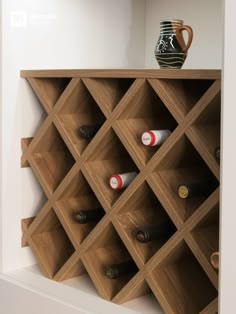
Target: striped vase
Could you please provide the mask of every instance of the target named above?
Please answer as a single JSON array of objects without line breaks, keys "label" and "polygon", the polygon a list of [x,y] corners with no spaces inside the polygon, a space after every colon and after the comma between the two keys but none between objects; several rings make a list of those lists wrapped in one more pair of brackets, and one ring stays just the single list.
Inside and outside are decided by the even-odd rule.
[{"label": "striped vase", "polygon": [[[192,28],[187,25],[183,25],[183,20],[174,19],[169,20],[164,20],[160,22],[160,35],[155,48],[154,52],[156,59],[159,64],[160,68],[173,68],[180,69],[182,66],[187,56],[187,52],[192,42],[193,34]],[[188,33],[188,40],[186,45],[182,33],[183,30],[186,30]]]}]

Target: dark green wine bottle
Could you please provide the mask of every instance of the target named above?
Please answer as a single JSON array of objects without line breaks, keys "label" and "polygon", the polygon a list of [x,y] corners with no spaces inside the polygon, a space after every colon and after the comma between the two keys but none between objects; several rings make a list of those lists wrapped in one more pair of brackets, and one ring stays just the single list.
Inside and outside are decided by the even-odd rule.
[{"label": "dark green wine bottle", "polygon": [[103,209],[104,208],[95,208],[97,209],[84,210],[80,210],[75,213],[74,216],[75,221],[81,224],[85,224],[89,222],[94,222],[98,221],[103,217],[105,213]]},{"label": "dark green wine bottle", "polygon": [[106,266],[105,269],[105,274],[107,278],[112,279],[116,279],[121,277],[125,275],[134,273],[138,270],[136,265],[132,259],[129,260],[118,264],[114,264]]},{"label": "dark green wine bottle", "polygon": [[169,221],[161,224],[160,224],[148,226],[141,226],[136,229],[135,233],[135,237],[138,242],[145,243],[155,240],[165,237],[170,236],[174,233],[175,229],[174,224],[173,226],[172,222]]},{"label": "dark green wine bottle", "polygon": [[88,140],[93,138],[100,128],[101,126],[101,124],[97,124],[95,125],[82,125],[79,129],[79,133],[80,137],[84,138],[82,139],[86,139]]},{"label": "dark green wine bottle", "polygon": [[210,195],[214,190],[217,186],[217,183],[214,181],[208,180],[204,180],[206,181],[195,182],[183,184],[179,185],[178,189],[177,193],[178,192],[179,197],[183,199],[187,199],[201,197],[206,197]]}]

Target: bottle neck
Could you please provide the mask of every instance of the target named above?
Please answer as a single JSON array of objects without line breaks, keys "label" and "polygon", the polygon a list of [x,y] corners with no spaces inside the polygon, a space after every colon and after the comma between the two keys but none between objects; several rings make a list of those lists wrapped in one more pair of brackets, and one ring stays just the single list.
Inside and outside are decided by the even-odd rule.
[{"label": "bottle neck", "polygon": [[127,274],[129,274],[135,272],[137,269],[137,267],[133,260],[132,259],[125,262],[118,264],[114,264],[106,267],[105,272],[106,276],[110,279],[116,279]]},{"label": "bottle neck", "polygon": [[94,221],[98,221],[103,217],[105,213],[103,209],[101,208],[95,208],[97,209],[85,210],[80,210],[76,212],[74,217],[76,221],[77,222],[81,224],[82,224]]},{"label": "bottle neck", "polygon": [[206,180],[198,182],[194,182],[185,184],[181,184],[178,188],[178,194],[180,198],[185,199],[197,197],[206,197],[216,189],[218,184],[216,183],[218,182],[214,181],[206,179]]},{"label": "bottle neck", "polygon": [[85,139],[89,139],[93,138],[100,128],[102,124],[97,124],[95,125],[82,125],[79,130],[80,137]]},{"label": "bottle neck", "polygon": [[174,233],[175,230],[173,224],[169,221],[166,222],[161,224],[148,226],[142,226],[136,229],[136,234],[135,236],[138,241],[142,243],[145,243],[150,242],[150,241],[159,239],[163,237],[169,236]]}]

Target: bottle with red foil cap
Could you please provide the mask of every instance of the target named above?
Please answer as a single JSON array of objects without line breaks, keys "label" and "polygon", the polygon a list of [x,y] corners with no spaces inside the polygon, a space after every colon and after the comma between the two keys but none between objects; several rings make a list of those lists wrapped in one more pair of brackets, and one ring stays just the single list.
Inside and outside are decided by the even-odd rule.
[{"label": "bottle with red foil cap", "polygon": [[127,172],[129,173],[117,174],[113,174],[110,178],[109,183],[111,188],[115,190],[118,190],[127,187],[133,180],[137,175],[137,172]]},{"label": "bottle with red foil cap", "polygon": [[168,138],[171,133],[171,131],[166,129],[167,130],[149,130],[143,133],[141,139],[143,144],[147,146],[153,146],[160,145]]}]

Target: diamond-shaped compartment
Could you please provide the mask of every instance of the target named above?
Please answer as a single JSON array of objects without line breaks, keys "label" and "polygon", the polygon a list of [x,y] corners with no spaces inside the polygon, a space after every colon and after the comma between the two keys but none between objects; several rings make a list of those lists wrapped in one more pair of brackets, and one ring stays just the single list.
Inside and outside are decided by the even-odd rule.
[{"label": "diamond-shaped compartment", "polygon": [[[115,124],[117,133],[121,136],[124,143],[127,143],[127,147],[135,160],[143,165],[153,156],[160,146],[147,146],[142,143],[141,139],[144,132],[150,130],[170,130],[171,132],[177,127],[177,123],[159,97],[148,82],[149,81],[144,81],[139,89],[133,97],[129,101],[119,117]],[[132,149],[133,146],[136,149]]]},{"label": "diamond-shaped compartment", "polygon": [[[34,78],[29,80],[29,81],[37,96],[42,103],[44,107],[46,106],[50,108],[51,109],[52,109],[63,92],[69,83],[71,79],[69,78]],[[48,108],[44,109],[48,110]]]},{"label": "diamond-shaped compartment", "polygon": [[168,254],[154,270],[151,275],[150,285],[154,293],[157,297],[161,294],[160,302],[165,310],[166,306],[165,302],[168,303],[168,308],[170,307],[173,313],[180,314],[197,314],[202,310],[213,300],[217,297],[217,291],[210,281],[193,254],[184,241],[182,241],[175,247],[173,251]]},{"label": "diamond-shaped compartment", "polygon": [[198,101],[211,86],[215,80],[183,79],[162,79],[160,80],[153,81],[153,86],[158,94],[160,93],[167,106],[169,106],[175,116],[183,118],[194,106]]},{"label": "diamond-shaped compartment", "polygon": [[124,274],[120,277],[115,279],[111,279],[107,277],[105,273],[106,267],[111,265],[118,264],[125,262],[132,261],[131,257],[129,253],[112,225],[113,224],[108,224],[96,238],[95,240],[86,251],[82,259],[87,270],[92,280],[98,291],[105,299],[110,300],[128,283],[138,270],[134,263],[131,273]]},{"label": "diamond-shaped compartment", "polygon": [[77,173],[68,185],[56,203],[58,208],[63,216],[65,221],[68,225],[75,240],[79,244],[83,243],[82,242],[96,225],[98,222],[90,222],[83,224],[79,224],[75,219],[75,213],[79,210],[90,210],[98,208],[101,208],[101,206],[95,195],[81,172]]},{"label": "diamond-shaped compartment", "polygon": [[62,108],[59,112],[58,115],[59,120],[64,131],[79,155],[83,152],[86,147],[90,142],[91,139],[86,139],[80,136],[80,132],[79,131],[81,126],[88,125],[101,127],[105,120],[105,118],[101,110],[96,102],[89,92],[82,80],[79,80],[76,87],[75,86],[73,90],[67,99]]},{"label": "diamond-shaped compartment", "polygon": [[87,87],[91,93],[103,110],[105,114],[111,113],[117,105],[133,83],[135,79],[131,78],[87,78],[83,80],[85,81]]},{"label": "diamond-shaped compartment", "polygon": [[51,124],[40,139],[33,151],[32,156],[38,171],[43,180],[43,184],[45,184],[50,193],[53,193],[66,175],[73,165],[75,161],[67,147],[61,137],[59,133],[53,124]]},{"label": "diamond-shaped compartment", "polygon": [[95,149],[84,165],[85,169],[86,178],[96,194],[101,203],[101,204],[105,204],[108,208],[113,205],[118,198],[123,193],[124,189],[118,190],[114,190],[110,187],[109,183],[110,177],[114,174],[121,174],[131,172],[137,172],[138,174],[138,169],[115,133],[111,128],[104,136]]},{"label": "diamond-shaped compartment", "polygon": [[144,278],[144,276],[134,276],[129,282],[112,300],[112,302],[119,304],[128,303],[124,305],[127,307],[132,306],[132,301],[134,302],[136,310],[138,307],[140,312],[141,313],[153,313],[154,308],[156,310],[158,314],[163,314],[163,313],[158,302]]},{"label": "diamond-shaped compartment", "polygon": [[219,202],[218,204],[214,206],[211,210],[201,221],[194,229],[192,232],[192,234],[200,249],[201,250],[208,261],[210,264],[210,259],[212,254],[219,251]]},{"label": "diamond-shaped compartment", "polygon": [[[182,222],[186,221],[193,213],[213,192],[219,184],[217,180],[205,163],[194,147],[184,134],[173,146],[158,165],[152,175],[152,179],[154,179],[155,184],[152,188],[159,199],[164,197],[171,205],[171,211],[174,211]],[[196,197],[188,198],[181,198],[178,194],[178,187],[183,184],[185,185],[194,184],[196,183],[201,184],[206,184],[207,182],[208,187],[204,193]]]},{"label": "diamond-shaped compartment", "polygon": [[34,252],[43,271],[48,277],[53,278],[60,269],[66,262],[74,252],[75,250],[62,225],[53,209],[51,209],[43,219],[38,226],[34,231],[30,237],[29,243]]},{"label": "diamond-shaped compartment", "polygon": [[[132,247],[132,248],[141,259],[144,265],[168,240],[172,236],[176,230],[172,222],[164,209],[151,189],[145,181],[127,201],[122,207],[121,210],[117,213],[116,218],[121,228],[126,235]],[[160,234],[158,238],[154,239],[149,242],[144,243],[140,242],[136,239],[136,233],[138,230],[142,230],[143,227],[155,227],[157,232],[159,227]]]},{"label": "diamond-shaped compartment", "polygon": [[219,146],[220,148],[220,131],[221,109],[221,93],[219,92],[199,116],[193,124],[193,128],[195,132],[198,136],[201,142],[204,143],[205,147],[217,162],[219,163],[219,160],[216,155],[216,151]]}]

